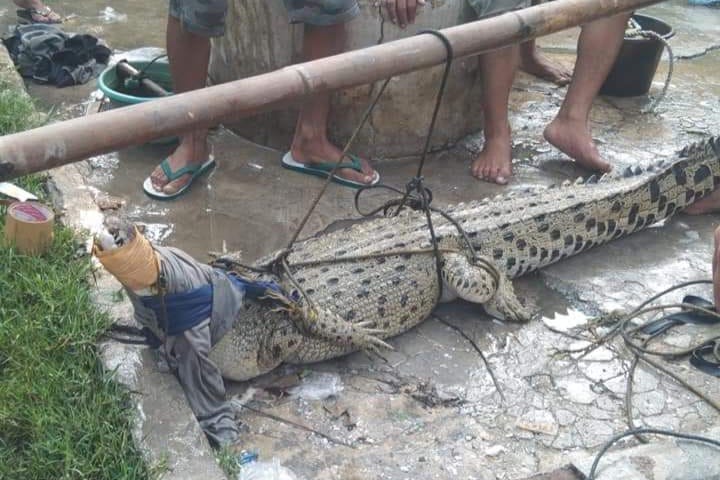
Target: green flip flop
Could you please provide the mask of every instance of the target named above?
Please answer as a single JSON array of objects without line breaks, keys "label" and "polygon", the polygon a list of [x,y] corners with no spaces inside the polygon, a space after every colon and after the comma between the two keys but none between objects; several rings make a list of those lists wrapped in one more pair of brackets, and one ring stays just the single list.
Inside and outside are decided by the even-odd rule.
[{"label": "green flip flop", "polygon": [[[304,164],[296,161],[290,151],[283,156],[282,163],[282,167],[302,173],[320,177],[327,178],[335,166],[335,162],[327,162],[308,164]],[[341,177],[336,174],[332,176],[332,181],[341,185],[353,188],[358,188],[375,185],[380,181],[380,175],[376,171],[371,182],[367,184],[346,179]],[[361,160],[356,156],[348,154],[351,162],[344,162],[339,164],[338,169],[345,168],[349,168],[362,173],[362,167]]]},{"label": "green flip flop", "polygon": [[146,194],[152,198],[160,200],[168,200],[176,198],[186,192],[197,178],[215,166],[215,162],[214,158],[211,154],[205,163],[186,166],[181,168],[176,171],[172,171],[167,158],[162,161],[160,165],[163,172],[170,182],[174,181],[187,174],[191,175],[190,180],[176,192],[171,194],[167,194],[161,191],[157,191],[152,184],[151,177],[147,177],[143,184],[143,189]]}]

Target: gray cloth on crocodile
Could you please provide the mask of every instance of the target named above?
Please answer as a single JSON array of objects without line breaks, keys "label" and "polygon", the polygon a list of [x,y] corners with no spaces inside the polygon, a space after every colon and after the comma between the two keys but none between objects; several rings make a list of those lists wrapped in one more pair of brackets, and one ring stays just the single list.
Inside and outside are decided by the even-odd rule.
[{"label": "gray cloth on crocodile", "polygon": [[[168,364],[176,373],[192,410],[207,436],[218,445],[230,444],[237,439],[239,432],[231,406],[225,399],[225,389],[219,368],[208,357],[210,350],[232,326],[242,307],[244,293],[233,285],[225,273],[198,262],[182,251],[171,247],[154,246],[160,257],[161,272],[166,280],[167,293],[180,293],[212,283],[213,289],[213,305],[211,317],[196,326],[177,335],[167,337],[159,350],[166,352]],[[154,312],[144,306],[136,294],[127,290],[135,310],[135,318],[140,324],[149,328],[162,340],[164,336]]]}]

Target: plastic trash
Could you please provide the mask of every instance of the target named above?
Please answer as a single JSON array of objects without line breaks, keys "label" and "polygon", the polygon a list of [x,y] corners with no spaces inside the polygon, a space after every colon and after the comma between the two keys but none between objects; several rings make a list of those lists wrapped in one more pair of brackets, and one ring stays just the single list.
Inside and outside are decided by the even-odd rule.
[{"label": "plastic trash", "polygon": [[239,465],[243,466],[250,463],[258,461],[258,454],[255,452],[247,451],[243,450],[240,454],[237,460]]},{"label": "plastic trash", "polygon": [[128,17],[127,14],[120,13],[113,8],[114,7],[106,6],[100,13],[99,18],[105,23],[111,23],[126,22]]},{"label": "plastic trash", "polygon": [[305,400],[324,400],[330,397],[337,396],[344,388],[340,376],[334,373],[317,372],[313,372],[303,378],[301,384],[290,389],[289,393],[293,396],[301,398]]},{"label": "plastic trash", "polygon": [[255,459],[249,461],[241,465],[241,470],[236,480],[299,480],[297,476],[289,469],[281,465],[278,459],[274,458],[269,461],[258,461]]}]

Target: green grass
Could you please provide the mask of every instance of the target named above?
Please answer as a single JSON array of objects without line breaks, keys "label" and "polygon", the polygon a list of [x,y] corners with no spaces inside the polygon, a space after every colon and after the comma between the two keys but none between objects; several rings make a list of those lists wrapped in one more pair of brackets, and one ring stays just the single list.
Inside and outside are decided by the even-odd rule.
[{"label": "green grass", "polygon": [[43,120],[44,116],[37,111],[31,98],[23,92],[19,92],[12,84],[0,78],[0,135],[4,135],[21,131],[38,126]]},{"label": "green grass", "polygon": [[104,372],[98,358],[95,344],[97,337],[106,327],[108,319],[93,308],[87,281],[90,265],[87,258],[75,258],[78,247],[70,231],[58,227],[53,247],[43,257],[25,257],[5,247],[0,247],[0,290],[2,297],[0,308],[0,479],[47,479],[72,478],[103,479],[147,479],[148,471],[133,443],[130,432],[132,411],[129,393],[113,381],[108,373]]},{"label": "green grass", "polygon": [[231,447],[223,447],[214,451],[216,460],[223,471],[228,478],[236,478],[240,472],[241,468],[238,462],[238,453],[234,451]]},{"label": "green grass", "polygon": [[[0,480],[93,479],[144,479],[154,476],[135,447],[130,433],[133,413],[130,393],[112,380],[110,373],[104,371],[97,354],[96,339],[107,326],[108,318],[97,311],[91,299],[88,280],[91,266],[88,256],[78,256],[79,246],[72,231],[57,226],[53,246],[48,253],[40,257],[23,256],[0,244]],[[34,126],[34,109],[28,97],[3,91],[0,95],[0,133],[4,134]],[[43,191],[43,177],[33,176],[21,180],[18,184],[38,194]],[[5,210],[0,207],[0,232],[3,226]]]}]

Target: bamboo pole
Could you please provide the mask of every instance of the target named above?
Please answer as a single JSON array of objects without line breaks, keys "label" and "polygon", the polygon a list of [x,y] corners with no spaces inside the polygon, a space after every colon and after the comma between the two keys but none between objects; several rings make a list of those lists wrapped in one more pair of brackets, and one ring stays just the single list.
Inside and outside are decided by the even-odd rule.
[{"label": "bamboo pole", "polygon": [[[160,138],[283,107],[308,95],[356,86],[440,64],[445,61],[446,51],[440,40],[431,35],[420,35],[287,67],[273,72],[85,117],[57,123],[0,138],[0,181],[47,169]],[[442,30],[452,45],[456,58],[469,56],[552,33],[601,18],[655,4],[662,0],[557,0],[533,7]]]}]

